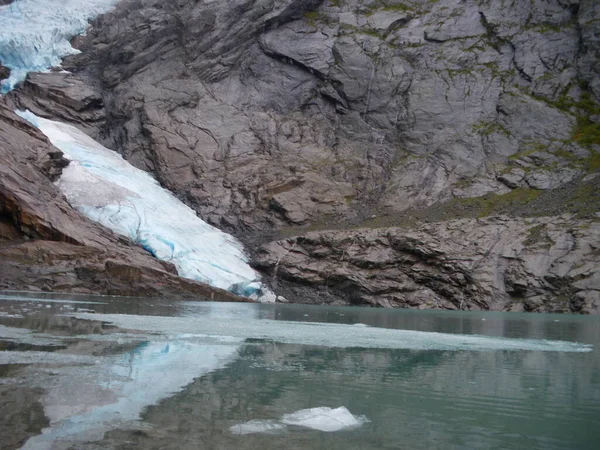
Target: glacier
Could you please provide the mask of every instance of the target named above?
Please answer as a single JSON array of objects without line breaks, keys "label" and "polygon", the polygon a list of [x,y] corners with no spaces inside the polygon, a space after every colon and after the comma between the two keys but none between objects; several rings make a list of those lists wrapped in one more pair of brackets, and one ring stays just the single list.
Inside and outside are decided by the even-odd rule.
[{"label": "glacier", "polygon": [[63,57],[79,52],[70,45],[70,38],[85,32],[90,20],[114,7],[118,0],[16,0],[11,4],[0,8],[0,62],[11,69],[11,76],[2,82],[0,88],[2,93],[6,93],[19,82],[25,79],[26,74],[31,71],[42,72],[59,65]]},{"label": "glacier", "polygon": [[259,274],[249,266],[242,244],[234,238],[201,220],[194,211],[161,186],[151,175],[132,166],[117,153],[104,147],[73,126],[41,118],[28,111],[16,111],[20,116],[42,131],[56,147],[60,149],[71,162],[63,171],[57,185],[72,206],[90,219],[100,223],[117,233],[129,237],[157,258],[174,264],[180,276],[192,279],[245,296],[265,301],[273,301],[274,295],[260,283]]},{"label": "glacier", "polygon": [[[72,162],[64,171],[58,185],[72,205],[89,218],[106,226],[119,234],[128,236],[156,257],[174,263],[180,275],[246,296],[272,301],[275,296],[261,285],[258,274],[249,266],[241,242],[200,220],[193,211],[160,186],[150,175],[131,166],[120,155],[102,146],[74,127],[40,118],[29,112],[17,112],[46,134],[54,145],[62,150]],[[79,52],[70,45],[70,38],[86,31],[89,20],[113,8],[119,0],[17,0],[11,4],[0,8],[0,62],[11,69],[11,76],[0,85],[2,94],[8,92],[31,71],[43,72],[59,65],[62,57]]]}]

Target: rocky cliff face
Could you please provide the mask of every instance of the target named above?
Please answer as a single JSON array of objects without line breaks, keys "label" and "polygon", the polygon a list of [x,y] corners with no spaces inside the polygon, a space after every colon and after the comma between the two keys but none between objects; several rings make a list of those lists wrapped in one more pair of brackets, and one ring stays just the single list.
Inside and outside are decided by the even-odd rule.
[{"label": "rocky cliff face", "polygon": [[464,219],[424,225],[416,230],[393,228],[336,232],[314,232],[264,245],[256,259],[257,264],[272,275],[275,285],[280,278],[297,282],[281,286],[280,291],[290,299],[298,300],[316,298],[308,292],[312,289],[318,289],[318,299],[338,303],[348,300],[352,303],[386,307],[469,309],[551,312],[599,312],[600,299],[597,287],[600,280],[600,268],[598,264],[600,223],[590,220],[576,220],[571,216],[529,219],[517,219],[501,216],[482,220]]},{"label": "rocky cliff face", "polygon": [[[450,225],[441,222],[432,229],[419,226],[419,219],[461,219],[475,207],[481,217],[501,212],[514,216],[577,214],[575,218],[540,219],[540,224],[590,224],[585,242],[598,240],[598,198],[596,177],[600,166],[600,21],[600,6],[594,0],[499,1],[477,0],[276,0],[200,2],[145,0],[123,0],[114,11],[96,20],[87,36],[74,40],[83,53],[66,59],[64,67],[73,73],[32,74],[10,98],[10,105],[29,108],[37,114],[73,122],[111,148],[118,148],[131,163],[154,174],[159,181],[196,209],[203,218],[251,242],[254,235],[290,227],[328,228],[341,224],[381,227],[409,224],[418,233],[427,228],[433,235],[419,234],[424,246]],[[524,263],[530,310],[596,311],[597,277],[585,295],[574,290],[564,307],[538,305],[553,295],[567,295],[541,281],[551,268],[540,263],[539,274]],[[470,294],[452,294],[431,288],[430,306],[449,307],[513,308],[509,285],[482,281]],[[362,285],[358,297],[341,288],[336,290],[338,299],[388,306],[428,304],[417,289],[393,298]],[[321,259],[297,261],[298,270],[276,271],[297,283],[329,285],[307,274]],[[511,231],[503,234],[507,248],[520,245],[529,228],[522,219],[511,219]],[[380,251],[390,243],[375,236],[405,233],[398,228],[365,232],[364,244]],[[284,243],[269,244],[257,263],[272,270]],[[490,223],[468,222],[471,236],[488,226],[504,227],[505,222],[489,219]],[[598,262],[598,254],[575,246],[569,256]],[[462,247],[447,248],[444,257],[471,258]],[[335,247],[339,239],[326,232],[324,247]],[[471,280],[478,280],[467,263],[459,273]],[[388,276],[403,284],[406,272]],[[504,265],[504,255],[486,263]],[[351,274],[337,276],[353,286]],[[333,265],[338,253],[324,257]],[[377,223],[365,221],[373,216],[384,219]],[[504,278],[503,265],[494,271]],[[435,263],[428,270],[440,271]]]}]

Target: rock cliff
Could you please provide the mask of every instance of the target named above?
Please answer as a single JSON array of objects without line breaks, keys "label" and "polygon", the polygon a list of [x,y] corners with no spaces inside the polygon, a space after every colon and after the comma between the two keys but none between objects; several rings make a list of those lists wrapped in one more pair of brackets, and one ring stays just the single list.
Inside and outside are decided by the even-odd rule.
[{"label": "rock cliff", "polygon": [[[513,309],[590,312],[598,311],[598,242],[600,146],[600,5],[593,0],[498,1],[482,0],[265,0],[199,1],[123,0],[114,10],[94,21],[87,35],[73,40],[83,53],[66,58],[62,66],[71,73],[32,74],[7,100],[10,106],[30,109],[37,114],[74,123],[109,147],[118,149],[131,163],[154,174],[160,183],[198,211],[201,217],[251,243],[264,242],[255,263],[276,276],[278,289],[292,300],[336,301],[388,306]],[[364,231],[331,231],[281,241],[280,236],[347,227],[372,228]],[[526,238],[535,226],[546,237],[541,244]],[[396,247],[398,242],[410,242],[426,253]],[[360,253],[352,243],[355,238],[361,241]],[[321,286],[310,295],[305,286]],[[338,258],[352,253],[352,263]],[[415,275],[422,264],[428,274]]]},{"label": "rock cliff", "polygon": [[[295,282],[278,288],[289,299],[317,299],[338,303],[348,300],[352,303],[386,307],[501,310],[547,312],[585,312],[599,313],[600,293],[597,288],[600,281],[599,250],[600,222],[591,220],[576,220],[571,216],[520,219],[501,216],[487,219],[463,219],[423,225],[417,229],[388,228],[365,230],[312,233],[271,243],[263,247],[256,258],[257,265],[272,274],[276,288],[278,278]],[[318,290],[319,296],[309,294],[311,289]]]}]

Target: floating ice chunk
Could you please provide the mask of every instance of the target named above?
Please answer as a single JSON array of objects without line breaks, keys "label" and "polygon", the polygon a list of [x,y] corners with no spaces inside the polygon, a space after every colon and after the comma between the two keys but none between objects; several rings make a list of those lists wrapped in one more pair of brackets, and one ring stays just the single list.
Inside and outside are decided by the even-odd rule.
[{"label": "floating ice chunk", "polygon": [[334,432],[346,429],[358,427],[370,421],[364,416],[354,416],[347,408],[343,406],[335,409],[327,407],[320,407],[300,410],[290,414],[283,415],[280,421],[272,420],[252,420],[248,422],[230,427],[232,434],[242,435],[260,433],[275,433],[286,429],[287,425],[297,426],[327,432]]},{"label": "floating ice chunk", "polygon": [[287,428],[286,425],[274,420],[252,420],[242,424],[235,425],[230,428],[231,433],[238,435],[243,435],[259,433],[275,433],[283,430]]},{"label": "floating ice chunk", "polygon": [[348,428],[356,428],[370,421],[364,416],[354,416],[347,408],[343,406],[335,409],[327,407],[320,407],[301,410],[291,414],[287,414],[282,417],[282,423],[289,425],[293,425],[328,432],[333,432]]},{"label": "floating ice chunk", "polygon": [[74,127],[41,118],[28,111],[17,113],[40,129],[72,162],[64,171],[57,184],[71,205],[92,220],[100,223],[117,233],[129,237],[159,259],[173,263],[181,276],[203,282],[244,296],[271,299],[270,293],[259,281],[259,274],[248,265],[241,243],[231,236],[209,225],[197,217],[196,213],[163,188],[147,173],[132,166],[117,153],[104,147]]},{"label": "floating ice chunk", "polygon": [[1,92],[4,93],[11,89],[19,82],[25,79],[26,74],[31,71],[43,72],[52,67],[59,65],[62,58],[79,52],[70,45],[70,40],[73,36],[84,33],[89,24],[89,20],[111,9],[119,0],[18,0],[8,6],[0,8],[0,61],[11,70],[11,76],[1,84]]}]

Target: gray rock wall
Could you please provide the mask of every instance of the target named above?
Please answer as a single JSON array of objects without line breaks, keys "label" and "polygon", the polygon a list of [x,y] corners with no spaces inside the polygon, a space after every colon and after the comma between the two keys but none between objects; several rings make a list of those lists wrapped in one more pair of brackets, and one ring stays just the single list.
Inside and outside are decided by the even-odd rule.
[{"label": "gray rock wall", "polygon": [[[38,76],[29,80],[36,95],[59,83],[58,76],[96,88],[96,94],[70,93],[77,106],[82,97],[100,98],[83,112],[76,106],[73,120],[92,127],[107,146],[120,149],[132,163],[155,174],[162,183],[192,205],[209,221],[239,233],[289,224],[307,224],[329,216],[352,217],[368,209],[393,213],[458,197],[503,194],[515,188],[552,189],[587,175],[586,161],[597,154],[598,126],[598,8],[594,3],[558,0],[522,2],[474,0],[406,1],[381,0],[213,2],[125,1],[112,13],[97,19],[88,35],[77,40],[84,54],[67,59],[65,66],[77,74]],[[65,97],[43,102],[38,111],[68,116]],[[579,123],[592,124],[592,135],[576,138]],[[31,105],[24,93],[19,102]]]}]

